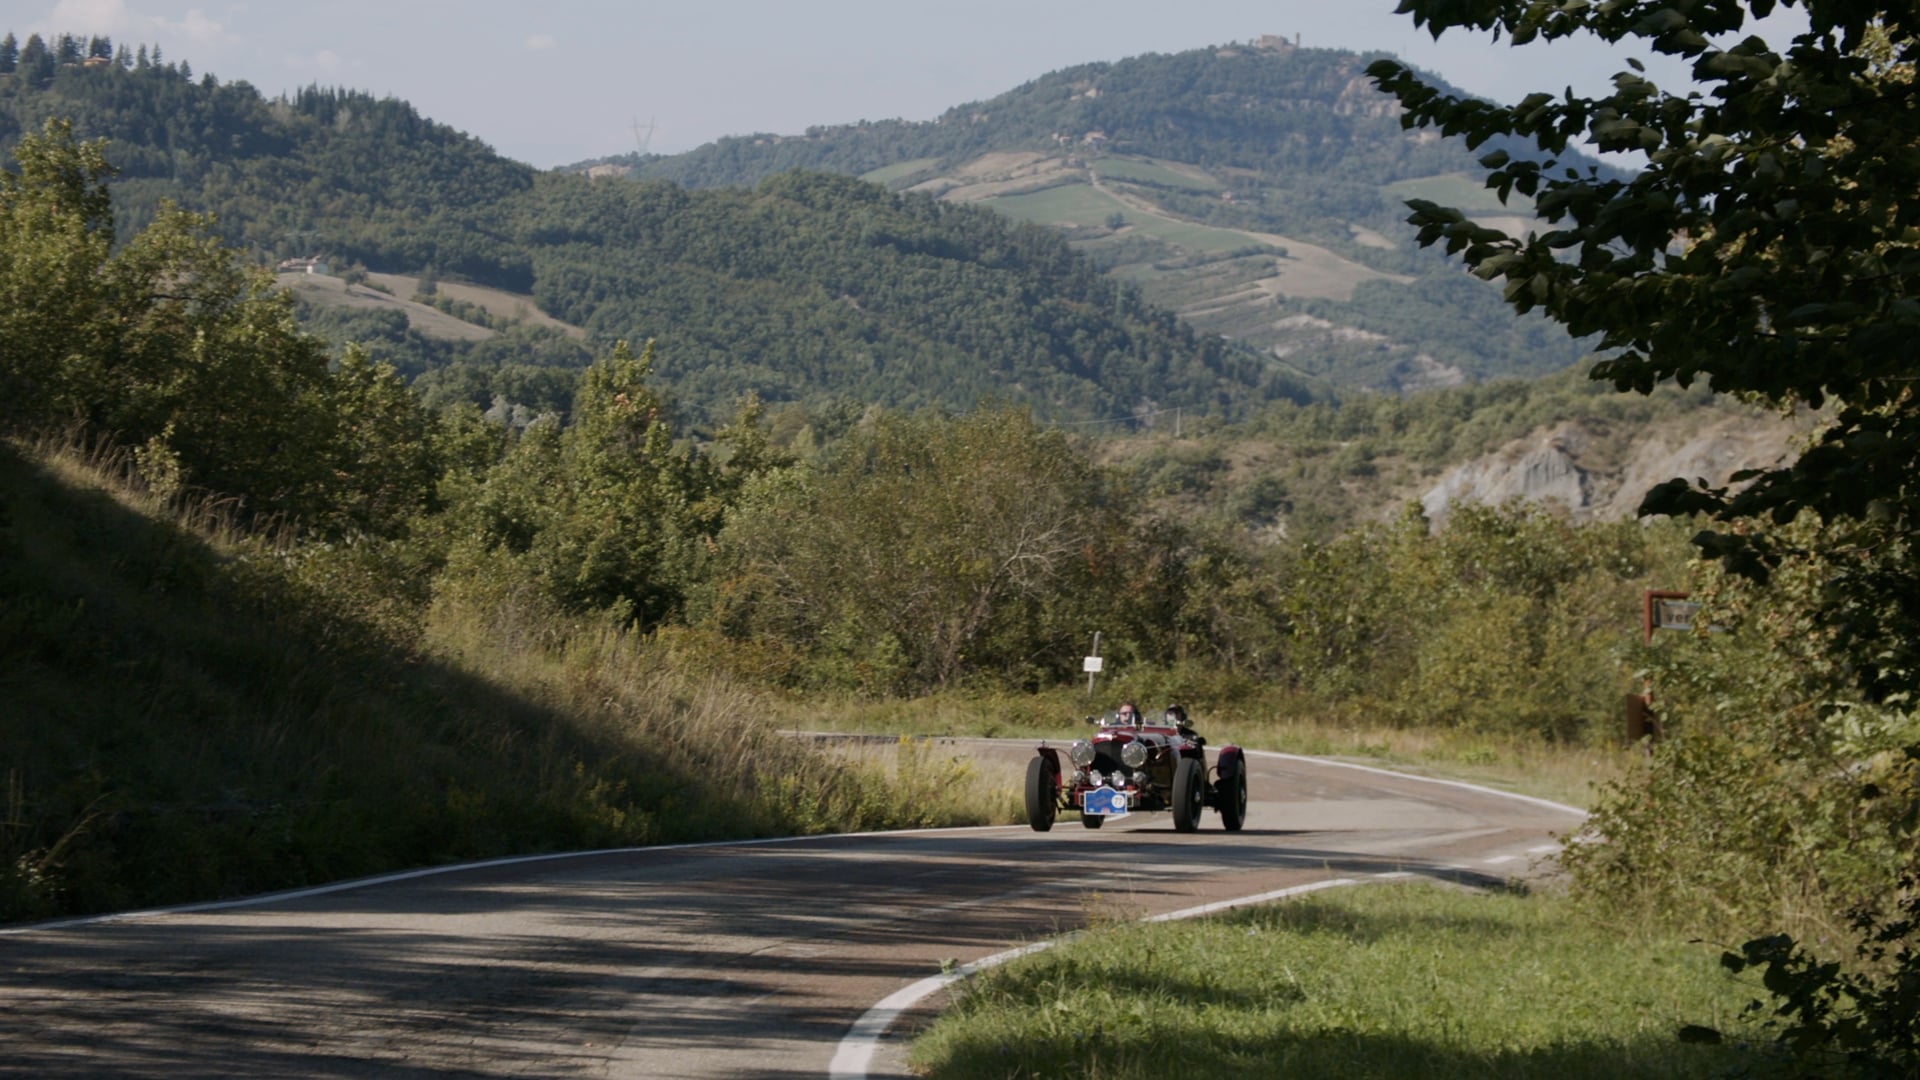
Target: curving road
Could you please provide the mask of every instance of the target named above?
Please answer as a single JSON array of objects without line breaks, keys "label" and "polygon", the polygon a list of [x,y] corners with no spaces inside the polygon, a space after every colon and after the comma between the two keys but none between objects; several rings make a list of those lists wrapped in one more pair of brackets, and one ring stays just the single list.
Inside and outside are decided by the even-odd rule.
[{"label": "curving road", "polygon": [[[1569,808],[1469,787],[1281,755],[1253,754],[1248,826],[1228,835],[1210,810],[1199,834],[1175,834],[1167,814],[1135,815],[1095,832],[1065,822],[1043,835],[1022,827],[881,834],[637,850],[488,863],[219,905],[0,931],[0,1075],[237,1077],[825,1077],[853,1023],[878,1002],[940,970],[1083,925],[1091,918],[1138,918],[1340,878],[1405,873],[1472,881],[1529,876],[1580,818]],[[897,1046],[881,1045],[871,1059],[874,1076],[897,1069]],[[977,753],[1029,755],[1028,742],[976,746]],[[910,1009],[895,1031],[921,1019]]]}]

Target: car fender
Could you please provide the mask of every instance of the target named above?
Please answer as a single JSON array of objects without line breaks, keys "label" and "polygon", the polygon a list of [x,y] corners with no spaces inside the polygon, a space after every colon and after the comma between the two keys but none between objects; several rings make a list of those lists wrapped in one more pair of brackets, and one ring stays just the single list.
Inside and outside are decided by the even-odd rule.
[{"label": "car fender", "polygon": [[1062,775],[1062,766],[1058,749],[1050,746],[1043,745],[1037,749],[1038,755],[1047,761],[1052,772],[1057,776]]},{"label": "car fender", "polygon": [[1227,780],[1239,774],[1245,767],[1244,752],[1238,746],[1228,745],[1218,751],[1216,769],[1219,779]]}]

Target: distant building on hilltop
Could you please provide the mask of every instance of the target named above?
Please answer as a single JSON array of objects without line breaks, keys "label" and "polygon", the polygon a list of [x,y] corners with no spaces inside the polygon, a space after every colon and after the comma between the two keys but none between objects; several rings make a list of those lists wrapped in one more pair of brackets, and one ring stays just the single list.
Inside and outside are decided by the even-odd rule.
[{"label": "distant building on hilltop", "polygon": [[311,256],[304,258],[292,258],[281,261],[276,267],[276,273],[330,274],[330,267],[323,256]]}]

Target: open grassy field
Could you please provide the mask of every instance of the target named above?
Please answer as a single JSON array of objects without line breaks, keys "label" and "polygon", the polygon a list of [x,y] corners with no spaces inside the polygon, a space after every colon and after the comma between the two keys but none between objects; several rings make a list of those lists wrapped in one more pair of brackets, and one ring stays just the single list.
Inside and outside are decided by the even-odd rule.
[{"label": "open grassy field", "polygon": [[1192,191],[1212,192],[1221,190],[1223,186],[1217,179],[1192,166],[1178,167],[1151,160],[1117,157],[1099,159],[1092,168],[1100,180],[1133,181]]},{"label": "open grassy field", "polygon": [[1041,191],[997,197],[985,201],[986,205],[1010,216],[1041,224],[1091,226],[1104,224],[1108,216],[1116,212],[1124,213],[1130,208],[1118,199],[1085,183],[1065,183]]},{"label": "open grassy field", "polygon": [[1086,183],[1070,182],[1033,192],[994,197],[983,202],[1001,212],[1020,219],[1052,225],[1097,226],[1105,224],[1116,211],[1126,217],[1126,228],[1189,252],[1215,254],[1271,244],[1244,231],[1187,222],[1153,212],[1136,203]]},{"label": "open grassy field", "polygon": [[919,158],[882,167],[861,175],[860,179],[873,183],[889,185],[922,172],[936,165],[940,159],[936,158]]},{"label": "open grassy field", "polygon": [[[558,330],[577,340],[585,338],[585,330],[554,318],[539,310],[531,296],[478,285],[441,281],[436,285],[439,292],[452,299],[476,305],[493,315]],[[390,290],[395,296],[412,297],[418,289],[418,277],[413,275],[369,273],[368,279]]]},{"label": "open grassy field", "polygon": [[1407,180],[1385,185],[1383,191],[1394,199],[1426,199],[1470,213],[1486,213],[1495,212],[1528,215],[1532,209],[1531,199],[1516,192],[1504,205],[1494,192],[1486,188],[1481,180],[1461,173]]},{"label": "open grassy field", "polygon": [[1719,968],[1716,948],[1633,927],[1600,925],[1561,897],[1474,893],[1428,883],[1328,890],[1196,921],[1150,924],[1116,920],[1051,949],[986,971],[963,986],[952,1006],[912,1044],[915,1071],[933,1078],[1016,1077],[1415,1077],[1672,1078],[1720,1075],[1758,1064],[1761,1052],[1744,1045],[1682,1045],[1675,1034],[1686,1023],[1737,1031],[1741,1006],[1761,994],[1755,978],[1739,981]]},{"label": "open grassy field", "polygon": [[[339,277],[320,274],[286,273],[275,276],[277,283],[308,302],[333,307],[399,310],[405,314],[410,328],[425,337],[443,340],[477,341],[495,337],[495,330],[467,322],[428,306],[408,300],[413,291],[410,285],[404,289],[389,287],[390,291],[348,285]],[[369,280],[392,276],[369,274]]]}]

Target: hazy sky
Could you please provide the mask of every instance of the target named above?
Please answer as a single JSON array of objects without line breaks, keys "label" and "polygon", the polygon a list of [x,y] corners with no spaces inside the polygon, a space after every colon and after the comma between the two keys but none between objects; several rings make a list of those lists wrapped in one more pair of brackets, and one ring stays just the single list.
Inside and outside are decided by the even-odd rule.
[{"label": "hazy sky", "polygon": [[[930,119],[951,106],[988,98],[1062,66],[1282,34],[1310,46],[1392,52],[1468,91],[1508,103],[1533,90],[1602,89],[1627,55],[1600,44],[1510,47],[1475,34],[1450,34],[1436,43],[1385,0],[984,0],[938,5],[888,0],[679,0],[675,3],[477,0],[239,0],[0,0],[0,31],[110,35],[117,43],[162,45],[165,58],[227,81],[246,80],[268,95],[312,83],[346,86],[410,100],[424,115],[475,135],[510,157],[544,167],[634,150],[637,124],[655,152],[680,152],[727,134],[799,132],[812,125],[887,118]],[[1663,82],[1682,78],[1669,67]]]}]

